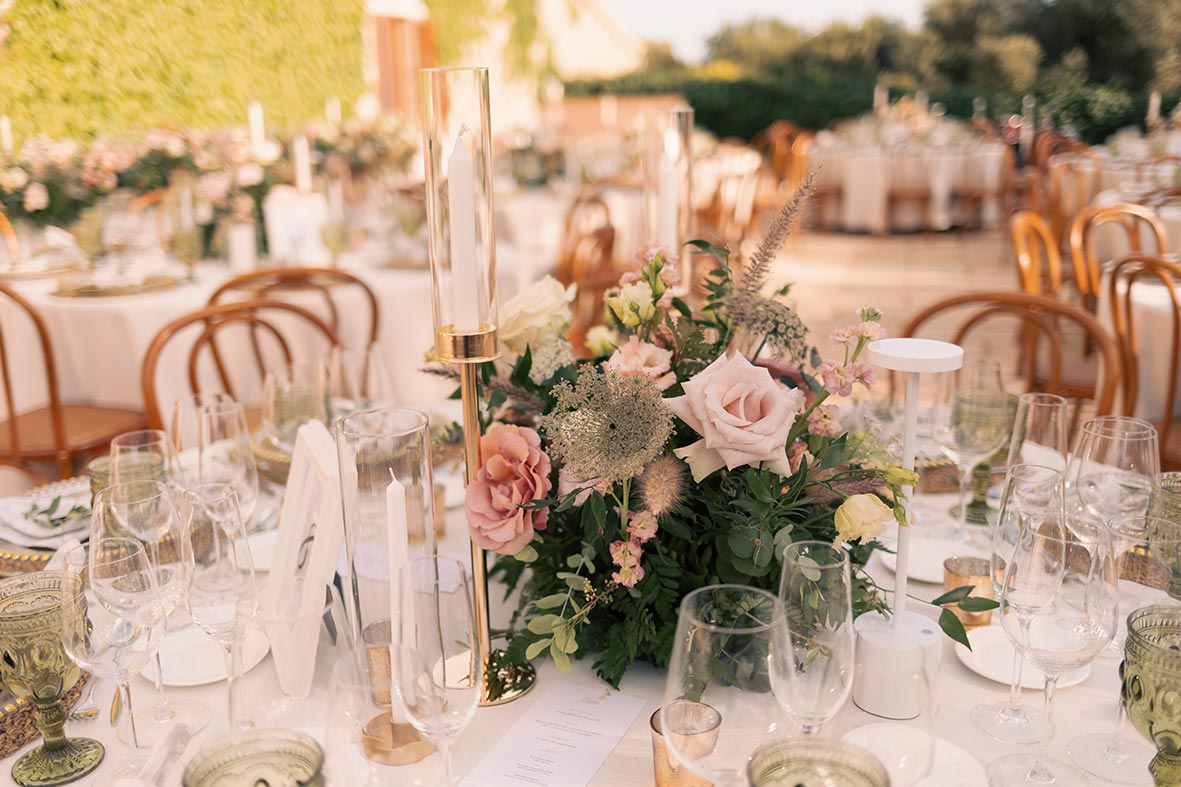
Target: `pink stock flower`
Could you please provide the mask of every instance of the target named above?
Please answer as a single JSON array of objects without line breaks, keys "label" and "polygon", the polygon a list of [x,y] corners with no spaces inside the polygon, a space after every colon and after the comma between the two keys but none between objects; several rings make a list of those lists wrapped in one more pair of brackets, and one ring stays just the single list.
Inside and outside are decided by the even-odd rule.
[{"label": "pink stock flower", "polygon": [[528,509],[521,506],[534,500],[545,498],[551,489],[551,461],[542,448],[538,433],[531,428],[500,424],[492,427],[480,440],[481,466],[474,481],[467,486],[465,501],[465,511],[472,540],[483,549],[506,555],[516,554],[531,541],[535,530],[545,529],[549,509]]},{"label": "pink stock flower", "polygon": [[875,321],[863,321],[856,329],[859,335],[871,341],[887,338],[887,333],[880,323]]},{"label": "pink stock flower", "polygon": [[658,524],[656,516],[650,512],[646,511],[641,511],[632,514],[628,528],[628,533],[634,541],[642,544],[654,537],[658,529]]},{"label": "pink stock flower", "polygon": [[620,374],[640,374],[653,378],[659,390],[665,390],[675,384],[676,376],[671,370],[672,351],[660,348],[652,344],[640,341],[634,334],[627,342],[617,348],[610,358],[604,364],[604,368],[612,370]]},{"label": "pink stock flower", "polygon": [[814,459],[813,455],[808,451],[805,443],[801,441],[794,442],[788,452],[789,463],[790,469],[793,474],[798,472],[802,460],[806,460],[810,466]]},{"label": "pink stock flower", "polygon": [[625,587],[633,587],[644,578],[645,572],[638,562],[633,564],[621,566],[612,575],[612,580]]},{"label": "pink stock flower", "polygon": [[828,405],[822,404],[815,408],[809,416],[808,421],[808,429],[811,434],[822,436],[834,436],[840,433],[840,425],[838,420],[839,408],[835,405]]},{"label": "pink stock flower", "polygon": [[848,346],[854,343],[854,339],[858,334],[858,328],[853,326],[847,326],[836,329],[830,336],[830,341],[839,345]]},{"label": "pink stock flower", "polygon": [[629,271],[622,274],[619,281],[619,286],[630,284],[638,281],[643,277],[639,271]]},{"label": "pink stock flower", "polygon": [[854,382],[859,383],[867,389],[871,387],[875,381],[873,369],[869,364],[858,360],[849,366],[849,373]]},{"label": "pink stock flower", "polygon": [[825,388],[831,395],[848,396],[852,393],[853,381],[849,368],[831,361],[824,361],[817,369],[817,373],[821,376]]},{"label": "pink stock flower", "polygon": [[633,540],[629,541],[617,540],[608,547],[614,564],[623,567],[637,565],[640,559],[642,551],[640,544]]}]

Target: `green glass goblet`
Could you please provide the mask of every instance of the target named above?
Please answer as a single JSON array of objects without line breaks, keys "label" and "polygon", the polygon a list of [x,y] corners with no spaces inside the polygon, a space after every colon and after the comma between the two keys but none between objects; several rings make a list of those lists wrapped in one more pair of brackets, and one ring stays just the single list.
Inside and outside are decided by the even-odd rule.
[{"label": "green glass goblet", "polygon": [[[1149,517],[1162,519],[1181,524],[1181,472],[1174,471],[1160,473],[1154,477],[1147,513]],[[1154,532],[1150,530],[1148,534],[1148,546],[1160,564],[1167,568],[1170,576],[1167,591],[1171,598],[1181,601],[1181,551],[1174,545],[1170,546],[1154,538]]]},{"label": "green glass goblet", "polygon": [[1125,647],[1125,659],[1121,667],[1123,701],[1133,726],[1158,749],[1149,767],[1156,787],[1181,787],[1181,607],[1149,606],[1137,610],[1128,617],[1128,635]]},{"label": "green glass goblet", "polygon": [[62,645],[62,619],[60,609],[60,591],[63,574],[58,571],[43,571],[0,580],[0,684],[17,697],[28,701],[34,709],[34,721],[43,738],[43,744],[22,756],[12,767],[12,778],[21,787],[50,787],[74,782],[92,772],[102,761],[105,751],[100,742],[86,738],[67,738],[63,731],[68,714],[61,702],[62,695],[79,681],[80,669],[66,654]]}]

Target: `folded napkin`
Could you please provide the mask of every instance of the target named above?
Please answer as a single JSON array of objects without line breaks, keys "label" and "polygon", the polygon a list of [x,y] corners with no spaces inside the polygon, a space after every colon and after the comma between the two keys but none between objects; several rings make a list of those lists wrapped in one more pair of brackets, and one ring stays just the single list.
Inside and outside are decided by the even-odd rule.
[{"label": "folded napkin", "polygon": [[90,523],[90,496],[89,481],[85,476],[36,488],[19,497],[0,498],[0,539],[21,547],[48,549],[56,549],[69,539],[88,531]]}]

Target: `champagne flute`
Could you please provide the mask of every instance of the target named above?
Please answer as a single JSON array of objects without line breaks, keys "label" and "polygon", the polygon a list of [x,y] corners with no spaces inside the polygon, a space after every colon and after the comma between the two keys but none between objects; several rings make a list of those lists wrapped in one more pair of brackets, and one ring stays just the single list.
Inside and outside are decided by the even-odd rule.
[{"label": "champagne flute", "polygon": [[[259,476],[243,406],[237,402],[218,399],[203,405],[197,412],[197,433],[198,473],[194,484],[226,484],[233,488],[243,522],[248,524],[255,509],[259,494]],[[191,446],[187,444],[179,449],[186,452]]]},{"label": "champagne flute", "polygon": [[[1062,519],[1064,510],[1064,480],[1061,471],[1037,465],[1017,464],[1009,467],[1006,475],[998,519],[995,525],[991,558],[991,573],[995,597],[999,598],[1006,569],[1012,560],[1024,529],[1036,525],[1047,518]],[[1025,744],[1038,742],[1042,733],[1040,722],[1020,699],[1024,654],[1015,648],[1009,697],[1007,701],[977,705],[972,712],[973,724],[984,733],[1004,743]]]},{"label": "champagne flute", "polygon": [[483,682],[483,664],[479,650],[471,601],[472,597],[463,564],[451,558],[432,555],[413,559],[402,567],[400,577],[400,614],[393,633],[391,664],[395,700],[412,726],[438,750],[441,766],[440,784],[451,785],[451,753],[454,741],[471,720],[479,703]]},{"label": "champagne flute", "polygon": [[1095,523],[1104,524],[1116,517],[1146,513],[1152,487],[1152,480],[1160,471],[1159,443],[1156,429],[1146,421],[1119,416],[1102,416],[1087,421],[1082,427],[1080,439],[1067,474],[1068,508],[1078,516],[1091,518]]},{"label": "champagne flute", "polygon": [[[765,591],[740,585],[727,584],[702,587],[687,594],[681,602],[661,713],[661,725],[668,747],[686,769],[720,787],[746,787],[747,765],[752,752],[769,741],[786,733],[788,718],[772,688],[772,667],[788,638],[783,604],[777,597]],[[716,723],[711,731],[710,745],[700,745],[697,726],[686,729],[684,719],[693,717],[680,711],[688,703],[711,712]]]},{"label": "champagne flute", "polygon": [[850,566],[847,551],[828,542],[800,541],[785,547],[779,593],[786,617],[787,640],[777,652],[778,658],[772,662],[773,687],[780,704],[801,727],[804,734],[818,734],[821,727],[843,706],[851,691],[854,666],[854,634],[852,624]]},{"label": "champagne flute", "polygon": [[[116,483],[97,493],[92,508],[90,540],[94,544],[105,537],[127,538],[142,543],[152,568],[165,614],[162,635],[167,636],[167,617],[175,613],[188,582],[187,566],[182,559],[182,526],[174,504],[172,492],[160,481],[137,480]],[[159,649],[153,654],[154,666],[152,677],[156,693],[155,705],[139,720],[142,742],[149,746],[167,733],[174,721],[186,724],[192,733],[198,732],[209,723],[212,714],[204,704],[191,700],[168,701],[164,689],[161,656]]]},{"label": "champagne flute", "polygon": [[1010,431],[1008,403],[1003,387],[1000,364],[992,360],[976,360],[965,365],[958,373],[943,375],[934,412],[933,436],[941,451],[956,464],[959,475],[959,492],[958,523],[950,535],[953,540],[966,540],[970,537],[966,528],[968,492],[973,467],[1000,449]]},{"label": "champagne flute", "polygon": [[[1116,568],[1110,533],[1105,526],[1085,521],[1066,522],[1065,518],[1049,517],[1024,527],[1006,568],[1000,596],[1000,618],[1007,636],[1045,675],[1044,703],[1041,741],[1036,754],[1013,754],[994,761],[987,769],[989,784],[998,787],[1014,787],[1018,785],[1077,785],[1089,783],[1085,774],[1072,764],[1048,758],[1046,748],[1053,726],[1053,698],[1058,678],[1064,673],[1090,664],[1112,640],[1117,626],[1118,608]],[[1069,587],[1068,578],[1084,588],[1086,602],[1080,609],[1064,602],[1063,596]]]},{"label": "champagne flute", "polygon": [[61,588],[62,642],[66,653],[79,667],[115,681],[119,688],[130,751],[127,759],[113,768],[103,768],[110,784],[117,784],[121,777],[135,774],[143,764],[144,753],[137,734],[129,680],[144,667],[159,644],[164,628],[164,610],[156,584],[155,575],[142,544],[136,540],[102,537],[86,546],[75,547],[64,555],[64,577]]},{"label": "champagne flute", "polygon": [[230,730],[252,726],[244,716],[238,682],[243,673],[242,658],[242,643],[248,628],[254,619],[258,606],[258,589],[246,533],[235,490],[230,484],[201,484],[185,492],[186,520],[181,546],[189,577],[189,585],[184,597],[187,609],[194,623],[222,647],[226,665]]},{"label": "champagne flute", "polygon": [[[1122,654],[1127,635],[1126,614],[1137,608],[1154,604],[1172,604],[1166,589],[1172,577],[1168,556],[1181,553],[1181,523],[1159,518],[1134,515],[1114,519],[1107,524],[1113,540],[1121,599],[1120,624],[1112,641]],[[1126,735],[1127,711],[1121,700],[1117,705],[1113,731],[1079,736],[1069,742],[1066,750],[1072,761],[1084,770],[1109,782],[1139,785],[1155,752],[1153,748],[1136,739],[1129,741]],[[1133,600],[1129,600],[1129,589],[1142,591]]]}]

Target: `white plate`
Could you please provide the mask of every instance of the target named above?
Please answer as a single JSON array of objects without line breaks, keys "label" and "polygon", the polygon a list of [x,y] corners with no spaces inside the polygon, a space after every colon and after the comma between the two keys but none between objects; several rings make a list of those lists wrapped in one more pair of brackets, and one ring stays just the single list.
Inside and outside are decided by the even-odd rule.
[{"label": "white plate", "polygon": [[[957,642],[955,650],[957,656],[967,669],[1005,686],[1011,685],[1014,649],[1001,626],[989,626],[968,631],[968,636],[972,646],[972,651]],[[1026,658],[1022,671],[1021,687],[1025,689],[1041,689],[1044,685],[1044,674]],[[1062,674],[1058,682],[1058,688],[1064,688],[1084,682],[1091,672],[1091,666],[1087,665],[1081,669]]]},{"label": "white plate", "polygon": [[[193,624],[167,634],[161,645],[160,654],[163,667],[163,682],[165,686],[186,687],[203,685],[224,681],[227,677],[222,649],[214,640]],[[269,641],[262,631],[253,628],[248,634],[243,645],[243,672],[249,672],[264,659],[269,651]],[[142,672],[150,680],[155,680],[155,661],[151,660]]]},{"label": "white plate", "polygon": [[[915,783],[914,787],[947,787],[952,784],[958,787],[987,787],[987,777],[984,767],[966,751],[948,740],[937,738],[934,760],[930,775]],[[841,739],[859,746],[872,753],[882,741],[888,741],[897,731],[897,726],[887,723],[874,723],[852,730],[844,735]]]},{"label": "white plate", "polygon": [[[921,582],[942,585],[944,578],[943,563],[949,557],[964,555],[985,556],[980,550],[968,542],[918,537],[913,537],[910,542],[910,556],[907,573],[910,579]],[[897,572],[897,554],[878,551],[878,556],[884,566],[892,572]]]},{"label": "white plate", "polygon": [[268,530],[251,534],[247,538],[253,566],[256,572],[269,572],[271,568],[278,532],[277,530]]}]

